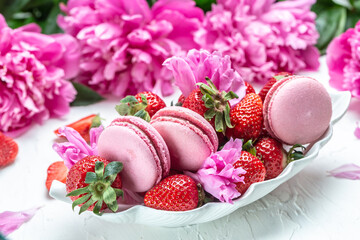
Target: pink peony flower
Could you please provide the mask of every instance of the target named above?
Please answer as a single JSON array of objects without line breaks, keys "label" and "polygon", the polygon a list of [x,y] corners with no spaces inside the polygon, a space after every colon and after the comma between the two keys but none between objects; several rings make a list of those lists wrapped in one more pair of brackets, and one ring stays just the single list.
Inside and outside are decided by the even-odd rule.
[{"label": "pink peony flower", "polygon": [[58,23],[65,31],[77,38],[81,46],[81,54],[80,73],[76,80],[93,88],[101,93],[111,93],[117,96],[136,93],[140,91],[149,90],[160,92],[164,95],[173,93],[171,73],[161,65],[165,59],[171,56],[183,55],[185,51],[200,46],[194,41],[193,33],[200,28],[203,17],[203,11],[195,6],[195,2],[191,0],[158,0],[150,10],[146,0],[117,0],[96,0],[92,1],[86,0],[69,0],[67,6],[62,5],[62,9],[67,16],[59,16]]},{"label": "pink peony flower", "polygon": [[360,20],[356,25],[354,29],[349,29],[344,33],[337,37],[332,40],[327,49],[327,64],[329,69],[330,79],[330,85],[335,88],[339,90],[347,90],[351,92],[354,97],[360,98]]},{"label": "pink peony flower", "polygon": [[95,128],[91,128],[90,133],[90,145],[86,142],[78,132],[72,128],[68,127],[64,127],[59,129],[59,133],[67,138],[68,142],[60,143],[54,143],[53,148],[64,161],[65,166],[69,169],[78,161],[87,156],[98,155],[97,148],[97,141],[100,135],[104,128],[102,126]]},{"label": "pink peony flower", "polygon": [[39,208],[35,208],[20,212],[13,212],[7,211],[0,213],[0,237],[1,239],[1,234],[4,234],[6,236],[8,235],[19,228],[22,224],[30,220],[35,214]]},{"label": "pink peony flower", "polygon": [[236,189],[236,183],[244,181],[244,177],[238,176],[247,172],[240,167],[235,169],[233,165],[239,158],[241,154],[242,146],[242,140],[238,139],[230,139],[225,145],[222,150],[216,152],[210,155],[204,162],[202,167],[195,174],[190,172],[185,173],[202,184],[205,191],[209,193],[218,199],[222,202],[232,203],[232,199],[239,197],[240,193]]},{"label": "pink peony flower", "polygon": [[296,72],[302,70],[316,70],[319,66],[319,53],[314,45],[317,41],[318,35],[315,25],[315,14],[309,10],[315,0],[293,0],[277,2],[274,0],[218,0],[216,5],[212,5],[212,10],[207,13],[203,24],[203,28],[196,32],[196,41],[205,49],[212,51],[216,50],[225,55],[229,55],[232,61],[233,67],[248,82],[256,81],[261,82],[265,82],[276,73],[284,71],[289,72]]},{"label": "pink peony flower", "polygon": [[64,34],[50,35],[51,36],[41,34],[38,26],[34,24],[30,24],[14,30],[8,27],[3,16],[0,14],[0,123],[0,131],[5,132],[12,137],[16,137],[22,133],[33,123],[41,124],[50,117],[59,117],[69,112],[69,103],[74,100],[76,92],[71,83],[65,80],[75,76],[78,71],[78,62],[79,58],[78,45],[76,41],[73,37]]},{"label": "pink peony flower", "polygon": [[197,50],[193,49],[188,52],[186,57],[179,57],[175,56],[165,60],[164,65],[174,74],[175,83],[180,89],[183,95],[186,97],[196,88],[196,83],[202,82],[206,83],[205,77],[209,77],[218,89],[224,91],[233,91],[240,97],[236,101],[240,101],[245,95],[245,87],[243,79],[236,71],[231,68],[231,61],[229,56],[223,56],[218,52],[210,53],[205,50]]}]

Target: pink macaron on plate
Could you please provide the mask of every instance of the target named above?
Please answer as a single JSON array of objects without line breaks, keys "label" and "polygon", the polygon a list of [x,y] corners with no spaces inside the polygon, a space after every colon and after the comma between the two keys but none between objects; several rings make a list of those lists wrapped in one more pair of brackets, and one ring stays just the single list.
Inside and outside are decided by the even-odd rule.
[{"label": "pink macaron on plate", "polygon": [[[108,222],[121,224],[124,223],[131,223],[167,227],[178,227],[195,224],[213,221],[229,214],[242,207],[252,203],[266,195],[298,173],[316,158],[321,148],[329,141],[332,136],[333,130],[333,126],[345,113],[349,105],[351,97],[348,92],[334,92],[330,94],[332,105],[332,115],[330,125],[322,136],[311,146],[310,150],[306,153],[305,158],[291,162],[279,176],[273,179],[251,185],[245,194],[238,199],[234,200],[234,204],[216,202],[208,203],[200,207],[190,211],[176,212],[158,210],[139,205],[131,206],[126,210],[116,213],[104,213],[101,217],[89,212],[83,213],[89,216]],[[69,203],[69,210],[70,208],[71,200],[65,197],[66,193],[65,185],[57,181],[54,181],[49,194],[54,198]]]}]

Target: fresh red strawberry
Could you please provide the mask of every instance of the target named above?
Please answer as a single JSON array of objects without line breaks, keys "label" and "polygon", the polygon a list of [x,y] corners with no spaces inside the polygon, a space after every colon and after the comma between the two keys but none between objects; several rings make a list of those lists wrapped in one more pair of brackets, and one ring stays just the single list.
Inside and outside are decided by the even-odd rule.
[{"label": "fresh red strawberry", "polygon": [[142,92],[135,95],[136,96],[129,95],[124,98],[120,101],[120,104],[115,107],[116,111],[122,116],[136,116],[141,118],[149,122],[152,116],[159,110],[167,106],[165,103],[159,96],[154,93],[150,92]]},{"label": "fresh red strawberry", "polygon": [[190,109],[196,112],[202,116],[204,116],[208,109],[205,105],[203,99],[202,101],[203,94],[200,89],[201,88],[195,88],[190,94],[183,102],[183,107]]},{"label": "fresh red strawberry", "polygon": [[246,90],[246,94],[252,93],[256,93],[255,90],[252,85],[251,85],[247,82],[245,80],[244,84],[245,83]]},{"label": "fresh red strawberry", "polygon": [[16,142],[11,138],[5,135],[1,132],[0,133],[0,168],[4,167],[14,162],[16,157],[18,153],[18,146]]},{"label": "fresh red strawberry", "polygon": [[191,210],[197,207],[199,200],[197,187],[196,183],[193,179],[188,176],[180,174],[176,174],[168,177],[164,179],[150,190],[146,194],[144,200],[144,204],[149,207],[162,210],[173,211],[184,211]]},{"label": "fresh red strawberry", "polygon": [[47,172],[46,187],[48,190],[49,191],[51,187],[53,180],[57,180],[63,183],[66,183],[66,178],[68,171],[67,167],[65,166],[63,161],[58,161],[53,163],[48,167]]},{"label": "fresh red strawberry", "polygon": [[265,137],[258,140],[255,145],[256,152],[256,156],[263,162],[266,170],[266,175],[265,179],[271,179],[277,177],[283,170],[287,164],[287,156],[285,151],[282,145],[279,141],[269,137]]},{"label": "fresh red strawberry", "polygon": [[227,92],[223,91],[219,91],[214,84],[209,78],[206,78],[207,84],[203,83],[199,83],[199,88],[193,90],[190,94],[185,100],[182,106],[190,109],[196,112],[202,116],[210,122],[214,127],[217,132],[225,132],[227,127],[231,127],[229,114],[230,112],[230,107],[229,100],[239,97],[235,93],[231,91]]},{"label": "fresh red strawberry", "polygon": [[240,138],[246,141],[250,139],[254,139],[258,138],[261,132],[262,124],[263,120],[262,111],[262,102],[259,96],[254,93],[250,93],[245,96],[230,112],[231,124],[235,127],[231,128],[228,128],[226,134],[227,137]]},{"label": "fresh red strawberry", "polygon": [[68,173],[66,181],[66,190],[68,194],[73,202],[73,208],[77,205],[81,206],[79,214],[87,210],[93,210],[94,213],[99,214],[99,212],[107,207],[114,212],[118,210],[117,198],[123,195],[121,177],[117,174],[122,170],[123,166],[122,163],[116,161],[110,162],[105,159],[98,156],[87,156],[74,164]]},{"label": "fresh red strawberry", "polygon": [[239,160],[237,161],[233,164],[235,168],[241,167],[247,172],[243,175],[244,177],[244,183],[240,182],[236,184],[236,189],[242,194],[244,194],[251,184],[264,181],[266,172],[264,165],[259,159],[250,153],[246,151],[242,151]]},{"label": "fresh red strawberry", "polygon": [[178,106],[182,106],[186,98],[182,93],[179,97],[176,105]]},{"label": "fresh red strawberry", "polygon": [[262,101],[264,102],[266,96],[271,87],[279,80],[285,77],[291,76],[293,74],[286,72],[280,72],[278,73],[268,80],[268,82],[264,85],[262,89],[260,90],[259,95]]},{"label": "fresh red strawberry", "polygon": [[[78,132],[79,132],[82,137],[83,137],[85,141],[89,142],[90,140],[90,129],[93,127],[97,127],[101,125],[100,117],[98,115],[94,114],[93,114],[74,122],[67,125],[66,126],[74,129]],[[59,132],[59,129],[57,129],[53,132],[58,136],[61,136]]]},{"label": "fresh red strawberry", "polygon": [[147,105],[145,109],[149,114],[150,116],[150,118],[159,110],[165,107],[166,107],[166,105],[164,101],[157,95],[154,93],[148,91],[146,92],[142,92],[135,95],[135,97],[141,104],[142,102],[142,96],[140,95],[144,95],[145,96],[147,101]]}]

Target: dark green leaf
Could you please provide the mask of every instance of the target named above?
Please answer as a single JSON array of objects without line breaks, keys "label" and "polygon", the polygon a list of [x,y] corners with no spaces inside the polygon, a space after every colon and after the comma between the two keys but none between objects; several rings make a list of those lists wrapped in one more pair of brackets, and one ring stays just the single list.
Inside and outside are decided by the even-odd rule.
[{"label": "dark green leaf", "polygon": [[89,184],[95,182],[97,179],[97,177],[95,173],[93,172],[87,172],[85,180],[85,183]]},{"label": "dark green leaf", "polygon": [[90,192],[89,194],[87,194],[75,200],[72,204],[72,208],[74,211],[75,206],[79,205],[87,201],[91,196]]},{"label": "dark green leaf", "polygon": [[95,164],[95,172],[97,176],[98,179],[102,179],[103,178],[104,170],[104,163],[100,161],[97,161]]},{"label": "dark green leaf", "polygon": [[91,191],[87,188],[89,187],[83,187],[85,188],[80,188],[75,190],[71,192],[66,195],[67,197],[70,196],[77,196],[85,193],[89,193]]},{"label": "dark green leaf", "polygon": [[201,7],[199,8],[203,9],[204,12],[211,10],[211,4],[216,3],[216,0],[195,0],[196,4],[196,6]]},{"label": "dark green leaf", "polygon": [[210,120],[214,117],[216,113],[215,109],[211,108],[210,109],[206,111],[204,115],[205,119]]},{"label": "dark green leaf", "polygon": [[71,104],[71,106],[85,106],[96,103],[104,99],[103,97],[93,90],[86,86],[82,84],[74,82],[72,82],[72,83],[75,88],[77,92],[76,98]]},{"label": "dark green leaf", "polygon": [[148,122],[150,122],[151,119],[149,113],[143,109],[140,109],[142,110],[136,112],[134,115],[135,116],[143,119]]},{"label": "dark green leaf", "polygon": [[100,212],[103,202],[102,198],[101,200],[98,200],[94,207],[93,212],[98,215],[100,215]]},{"label": "dark green leaf", "polygon": [[340,34],[344,31],[346,20],[346,8],[339,6],[335,6],[325,10],[319,13],[316,21],[316,25],[318,32],[319,30],[320,37],[318,40],[317,46],[322,53],[324,53],[328,45],[332,39]]},{"label": "dark green leaf", "polygon": [[90,206],[96,202],[97,201],[93,198],[90,199],[80,207],[80,209],[79,214],[80,214],[87,210]]},{"label": "dark green leaf", "polygon": [[113,212],[117,211],[118,206],[117,203],[116,198],[116,194],[115,190],[111,187],[110,187],[104,192],[103,197],[103,199],[106,204]]},{"label": "dark green leaf", "polygon": [[105,168],[104,174],[104,178],[105,178],[111,175],[115,175],[119,173],[123,168],[123,164],[122,163],[117,161],[113,161],[108,164],[107,165]]}]

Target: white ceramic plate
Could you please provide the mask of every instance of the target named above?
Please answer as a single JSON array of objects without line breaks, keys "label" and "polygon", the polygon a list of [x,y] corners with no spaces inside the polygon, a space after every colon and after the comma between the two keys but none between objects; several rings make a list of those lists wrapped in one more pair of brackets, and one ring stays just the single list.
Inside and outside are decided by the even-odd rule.
[{"label": "white ceramic plate", "polygon": [[[104,213],[101,217],[89,212],[83,213],[97,218],[114,223],[133,223],[169,227],[177,227],[212,221],[227,215],[240,208],[253,202],[266,195],[295,175],[299,172],[314,159],[316,158],[320,150],[331,138],[333,130],[333,126],[345,113],[349,105],[351,97],[349,92],[332,92],[330,95],[332,99],[333,113],[331,122],[329,128],[319,141],[316,142],[306,154],[304,158],[290,163],[277,178],[258,183],[252,184],[244,195],[234,201],[234,204],[222,203],[217,202],[212,203],[208,203],[201,207],[190,211],[180,212],[175,212],[158,210],[139,205],[134,206],[124,211],[116,213]],[[66,193],[65,184],[55,181],[51,186],[50,195],[54,198],[66,202],[71,203],[70,199],[65,197]]]}]

